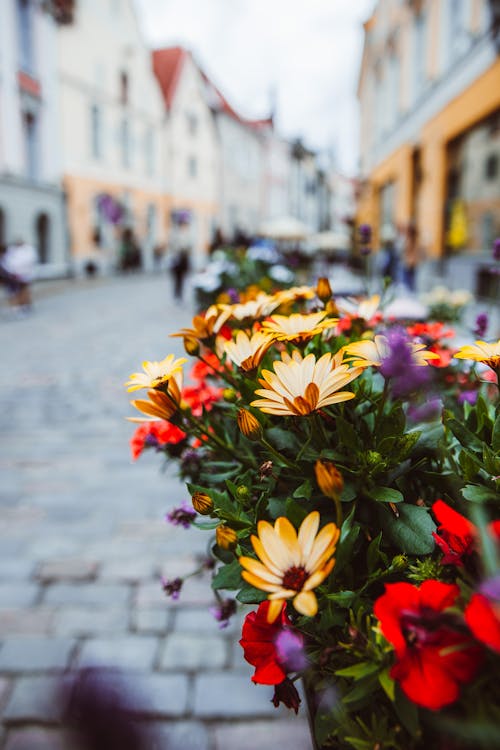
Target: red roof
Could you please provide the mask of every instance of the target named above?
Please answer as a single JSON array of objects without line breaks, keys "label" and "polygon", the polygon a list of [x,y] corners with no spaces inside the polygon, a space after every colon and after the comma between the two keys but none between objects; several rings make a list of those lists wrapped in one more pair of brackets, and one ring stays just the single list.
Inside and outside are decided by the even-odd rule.
[{"label": "red roof", "polygon": [[[182,47],[173,47],[153,51],[153,69],[159,83],[167,106],[170,110],[184,61],[190,53]],[[256,120],[249,120],[240,116],[229,103],[222,93],[208,77],[204,71],[197,65],[201,75],[217,100],[218,108],[238,122],[253,129],[258,130],[273,125],[273,117]]]},{"label": "red roof", "polygon": [[162,90],[163,96],[168,108],[170,108],[173,100],[185,57],[189,54],[183,47],[172,47],[153,51],[153,69]]}]

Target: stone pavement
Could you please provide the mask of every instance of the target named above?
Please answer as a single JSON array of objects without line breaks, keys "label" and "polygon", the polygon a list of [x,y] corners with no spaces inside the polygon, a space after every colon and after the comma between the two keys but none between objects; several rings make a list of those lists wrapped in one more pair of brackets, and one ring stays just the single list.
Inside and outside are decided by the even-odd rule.
[{"label": "stone pavement", "polygon": [[12,321],[0,305],[1,394],[0,423],[0,748],[4,750],[76,750],[60,721],[65,707],[60,682],[79,667],[102,665],[117,690],[118,669],[129,688],[133,714],[148,734],[150,750],[243,750],[287,745],[291,750],[311,750],[305,710],[296,718],[292,712],[271,707],[271,689],[250,683],[251,668],[244,662],[238,640],[243,613],[223,632],[206,609],[213,602],[208,582],[190,578],[177,603],[164,598],[159,576],[175,577],[193,569],[196,555],[206,550],[207,533],[170,527],[162,520],[166,511],[188,497],[171,468],[161,475],[159,457],[147,452],[133,465],[127,442],[134,428],[123,418],[132,411],[122,383],[146,359],[159,359],[170,352],[182,354],[182,343],[166,335],[191,321],[190,304],[181,307],[170,300],[167,279],[150,275],[60,283],[35,290],[35,314]]}]

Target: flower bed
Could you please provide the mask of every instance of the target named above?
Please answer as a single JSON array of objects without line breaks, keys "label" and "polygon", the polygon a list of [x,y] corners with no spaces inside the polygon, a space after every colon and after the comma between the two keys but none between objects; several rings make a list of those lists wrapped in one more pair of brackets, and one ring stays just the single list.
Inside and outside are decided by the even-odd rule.
[{"label": "flower bed", "polygon": [[[303,678],[317,747],[408,750],[426,748],[494,747],[499,744],[500,689],[497,676],[500,650],[500,575],[498,561],[500,530],[500,418],[497,380],[500,369],[500,343],[477,342],[456,352],[450,343],[453,332],[439,321],[404,326],[384,319],[383,302],[377,296],[347,307],[332,298],[328,281],[320,278],[317,287],[296,287],[241,303],[215,305],[193,319],[193,326],[177,332],[193,362],[190,385],[183,385],[184,357],[144,363],[144,373],[134,373],[127,384],[130,391],[145,389],[147,396],[131,402],[144,419],[132,441],[134,456],[152,447],[177,463],[192,500],[169,514],[173,523],[202,528],[213,535],[211,567],[216,617],[223,626],[241,603],[255,606],[245,619],[241,638],[242,656],[255,667],[253,682],[275,686],[274,703],[300,710],[295,680]],[[166,596],[182,596],[182,578],[163,581]]]}]

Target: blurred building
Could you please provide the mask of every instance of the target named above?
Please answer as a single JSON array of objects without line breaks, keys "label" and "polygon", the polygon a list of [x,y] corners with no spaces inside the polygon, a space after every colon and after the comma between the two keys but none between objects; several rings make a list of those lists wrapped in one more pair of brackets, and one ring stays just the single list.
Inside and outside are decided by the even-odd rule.
[{"label": "blurred building", "polygon": [[480,258],[480,252],[490,250],[492,239],[500,234],[500,59],[498,55],[498,27],[494,21],[495,0],[379,0],[372,16],[365,24],[365,39],[358,91],[361,110],[361,176],[363,181],[357,219],[373,224],[377,232],[383,224],[406,225],[411,221],[416,221],[422,245],[430,258],[439,259],[461,251]]},{"label": "blurred building", "polygon": [[81,0],[75,4],[72,22],[60,27],[57,42],[60,94],[61,142],[60,147],[64,185],[66,191],[71,253],[76,267],[92,263],[103,269],[138,265],[140,252],[144,267],[152,267],[154,247],[165,242],[169,216],[169,207],[165,198],[164,105],[152,68],[151,55],[141,35],[132,0]]},{"label": "blurred building", "polygon": [[165,186],[170,218],[169,249],[174,252],[183,247],[191,252],[194,267],[199,267],[206,255],[218,224],[219,204],[219,146],[215,123],[208,99],[206,78],[189,51],[180,46],[153,51],[154,69],[163,97],[167,119],[164,137],[166,141],[166,163]]},{"label": "blurred building", "polygon": [[43,5],[32,0],[2,0],[0,7],[0,246],[22,238],[35,246],[38,252],[41,276],[64,273],[67,268],[64,197],[61,185],[60,133],[56,46],[57,27],[56,20],[50,12],[50,3]]}]

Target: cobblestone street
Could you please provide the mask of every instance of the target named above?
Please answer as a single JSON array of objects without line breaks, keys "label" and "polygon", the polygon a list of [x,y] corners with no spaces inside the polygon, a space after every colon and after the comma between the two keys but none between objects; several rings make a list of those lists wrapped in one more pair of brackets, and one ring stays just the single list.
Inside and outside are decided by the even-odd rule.
[{"label": "cobblestone street", "polygon": [[150,750],[240,750],[286,746],[292,750],[309,750],[311,745],[304,707],[297,718],[285,709],[275,710],[270,701],[272,689],[253,685],[238,643],[241,615],[223,632],[207,610],[213,600],[207,580],[189,579],[177,603],[164,598],[159,575],[179,576],[195,568],[195,554],[206,551],[207,533],[168,526],[162,518],[167,510],[188,497],[172,470],[160,474],[160,459],[151,451],[132,464],[128,442],[134,428],[124,418],[131,413],[123,383],[144,359],[158,360],[170,352],[182,355],[182,342],[167,335],[192,321],[191,305],[181,308],[172,302],[166,277],[133,276],[37,285],[34,315],[11,320],[4,305],[0,310],[1,385],[0,588],[0,749],[5,750],[74,750],[60,722],[65,701],[54,697],[62,678],[81,666],[98,665],[124,673],[134,695],[133,712],[151,735]]}]

